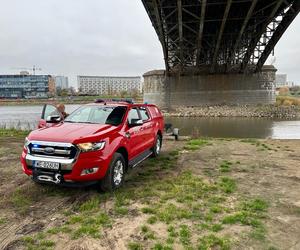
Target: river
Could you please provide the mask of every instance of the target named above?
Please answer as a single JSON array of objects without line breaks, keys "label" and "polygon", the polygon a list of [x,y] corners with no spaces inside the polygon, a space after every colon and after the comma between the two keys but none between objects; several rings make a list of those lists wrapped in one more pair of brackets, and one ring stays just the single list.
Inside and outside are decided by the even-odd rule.
[{"label": "river", "polygon": [[[256,118],[216,118],[198,117],[194,118],[180,117],[166,117],[165,122],[170,123],[175,127],[180,129],[180,135],[190,135],[210,137],[239,138],[263,138],[286,139],[300,139],[300,121],[266,119]],[[35,129],[42,111],[42,105],[38,105],[34,106],[0,106],[0,128],[6,128],[31,129]],[[66,105],[66,111],[69,113],[73,111],[81,105]]]}]

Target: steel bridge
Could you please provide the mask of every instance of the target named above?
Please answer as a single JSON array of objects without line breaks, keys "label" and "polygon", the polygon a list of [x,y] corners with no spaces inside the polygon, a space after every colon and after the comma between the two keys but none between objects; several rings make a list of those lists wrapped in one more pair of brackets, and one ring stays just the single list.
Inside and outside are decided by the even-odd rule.
[{"label": "steel bridge", "polygon": [[189,70],[210,73],[210,74],[225,73],[233,73],[256,72],[260,71],[270,54],[274,51],[274,47],[288,27],[299,13],[300,7],[300,0],[142,0],[145,8],[157,33],[163,49],[166,70],[168,73],[183,72]]}]

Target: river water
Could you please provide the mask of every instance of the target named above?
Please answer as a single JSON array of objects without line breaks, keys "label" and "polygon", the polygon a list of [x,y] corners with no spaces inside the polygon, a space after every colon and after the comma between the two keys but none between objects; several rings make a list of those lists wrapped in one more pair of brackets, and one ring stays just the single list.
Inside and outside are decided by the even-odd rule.
[{"label": "river water", "polygon": [[[179,117],[166,117],[165,122],[170,123],[175,127],[180,129],[180,135],[189,135],[213,137],[236,138],[263,138],[286,139],[300,139],[300,121],[266,119],[250,118],[209,118],[199,117],[195,118]],[[2,128],[35,129],[41,114],[43,106],[41,105],[34,106],[0,106],[0,127]],[[66,111],[69,113],[73,111],[81,105],[66,105]]]}]

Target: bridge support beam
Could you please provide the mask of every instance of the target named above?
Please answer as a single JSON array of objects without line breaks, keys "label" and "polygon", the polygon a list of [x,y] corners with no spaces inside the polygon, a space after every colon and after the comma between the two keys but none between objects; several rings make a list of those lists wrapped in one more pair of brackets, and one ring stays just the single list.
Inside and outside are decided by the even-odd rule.
[{"label": "bridge support beam", "polygon": [[274,66],[264,66],[261,72],[249,74],[213,74],[197,75],[193,74],[177,75],[173,75],[167,76],[164,70],[157,70],[148,72],[144,74],[144,102],[153,103],[165,109],[171,108],[170,109],[182,106],[192,106],[213,105],[226,104],[230,105],[241,104],[270,104],[275,102],[275,87],[274,83],[276,70]]}]

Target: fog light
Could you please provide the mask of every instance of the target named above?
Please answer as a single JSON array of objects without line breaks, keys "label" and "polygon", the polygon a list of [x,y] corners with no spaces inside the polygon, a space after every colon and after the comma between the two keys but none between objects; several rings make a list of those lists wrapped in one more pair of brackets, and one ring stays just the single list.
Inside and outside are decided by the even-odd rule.
[{"label": "fog light", "polygon": [[93,167],[95,168],[91,168],[82,170],[81,175],[82,176],[95,173],[98,171],[98,167]]}]

